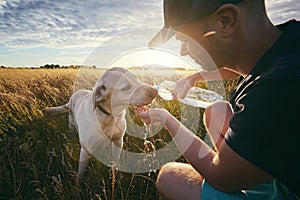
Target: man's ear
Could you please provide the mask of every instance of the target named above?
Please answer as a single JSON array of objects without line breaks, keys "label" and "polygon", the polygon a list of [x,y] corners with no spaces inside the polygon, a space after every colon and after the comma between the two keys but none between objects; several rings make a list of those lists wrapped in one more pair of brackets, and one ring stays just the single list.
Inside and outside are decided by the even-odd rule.
[{"label": "man's ear", "polygon": [[217,16],[218,23],[220,30],[223,34],[224,37],[227,37],[233,34],[237,31],[239,25],[240,11],[239,7],[235,6],[237,5],[230,4],[226,4],[222,6],[215,12],[216,18]]}]

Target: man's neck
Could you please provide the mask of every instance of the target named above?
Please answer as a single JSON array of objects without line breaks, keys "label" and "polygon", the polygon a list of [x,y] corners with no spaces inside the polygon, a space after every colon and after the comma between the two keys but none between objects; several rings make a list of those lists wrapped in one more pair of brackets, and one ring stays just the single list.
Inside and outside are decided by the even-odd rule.
[{"label": "man's neck", "polygon": [[244,39],[246,40],[242,41],[244,45],[243,46],[244,48],[239,49],[239,55],[235,64],[232,68],[234,70],[238,72],[242,75],[244,76],[250,73],[250,72],[257,63],[261,58],[278,39],[280,36],[282,32],[274,26],[268,21],[261,26],[256,26],[259,27],[264,27],[263,29],[259,30],[250,29],[246,34],[248,39]]}]

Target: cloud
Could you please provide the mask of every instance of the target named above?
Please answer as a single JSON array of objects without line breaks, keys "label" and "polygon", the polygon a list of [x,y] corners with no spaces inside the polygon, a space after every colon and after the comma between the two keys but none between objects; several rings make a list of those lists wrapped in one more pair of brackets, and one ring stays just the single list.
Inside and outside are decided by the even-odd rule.
[{"label": "cloud", "polygon": [[[27,65],[36,65],[30,63],[34,60],[38,59],[37,63],[56,62],[65,63],[84,62],[85,58],[89,53],[86,49],[91,50],[99,46],[107,44],[112,46],[109,50],[115,53],[114,44],[111,40],[115,38],[115,43],[124,47],[128,44],[133,44],[138,46],[142,42],[147,43],[148,38],[156,33],[142,33],[141,29],[145,29],[150,27],[159,28],[163,26],[162,7],[163,0],[87,0],[83,1],[77,0],[0,0],[0,56],[2,64],[6,64],[10,65],[16,63]],[[276,24],[281,23],[293,18],[300,20],[300,16],[299,12],[300,8],[299,0],[266,0],[267,11],[272,21]],[[134,30],[142,34],[143,38],[138,38],[138,34],[132,34],[136,37],[126,36],[127,32],[130,34]],[[15,53],[13,55],[8,51],[12,49]],[[107,54],[111,52],[106,51],[101,54]],[[121,34],[122,37],[117,37]]]},{"label": "cloud", "polygon": [[51,1],[33,0],[8,0],[6,1],[0,1],[0,17],[2,20],[0,23],[1,34],[0,32],[0,43],[13,48],[28,48],[44,46],[55,48],[61,48],[77,46],[95,46],[110,37],[123,31],[146,26],[161,26],[161,20],[156,20],[161,17],[161,4],[161,0],[147,0],[143,1],[135,0],[90,0],[84,1],[68,0],[64,1],[56,0]]},{"label": "cloud", "polygon": [[266,2],[267,12],[272,22],[276,24],[282,23],[286,21],[291,19],[295,19],[300,20],[300,15],[299,11],[300,9],[300,5],[299,0],[266,0]]},{"label": "cloud", "polygon": [[[13,48],[27,48],[40,47],[44,46],[54,48],[61,48],[79,46],[96,46],[107,39],[119,33],[137,28],[148,27],[162,27],[162,0],[88,0],[84,1],[70,0],[63,1],[59,0],[46,1],[42,0],[0,0],[0,31],[0,44]],[[271,20],[275,23],[279,23],[291,18],[299,18],[300,5],[297,0],[284,1],[282,0],[266,0],[267,8]]]}]

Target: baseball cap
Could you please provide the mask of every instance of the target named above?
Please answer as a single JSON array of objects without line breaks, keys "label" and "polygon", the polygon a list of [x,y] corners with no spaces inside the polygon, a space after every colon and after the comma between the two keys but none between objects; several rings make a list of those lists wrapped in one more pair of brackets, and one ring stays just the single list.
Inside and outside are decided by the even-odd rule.
[{"label": "baseball cap", "polygon": [[207,16],[211,14],[215,11],[221,6],[225,4],[236,4],[242,0],[164,0],[163,4],[164,16],[164,26],[154,37],[149,43],[148,45],[151,49],[166,42],[176,34],[183,26],[192,21]]}]

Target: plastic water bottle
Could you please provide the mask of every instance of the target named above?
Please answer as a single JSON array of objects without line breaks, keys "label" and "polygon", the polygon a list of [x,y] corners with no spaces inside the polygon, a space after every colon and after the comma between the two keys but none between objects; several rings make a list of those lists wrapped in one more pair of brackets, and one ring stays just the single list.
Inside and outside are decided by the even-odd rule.
[{"label": "plastic water bottle", "polygon": [[[196,87],[192,87],[187,93],[186,97],[182,99],[178,99],[183,103],[191,106],[205,108],[215,101],[222,100],[223,98],[221,95],[213,91],[200,88]],[[159,95],[162,99],[167,100],[173,100],[172,92],[170,92],[176,88],[176,83],[172,81],[166,80],[161,83],[161,84],[153,86],[158,90]]]},{"label": "plastic water bottle", "polygon": [[157,90],[160,97],[165,100],[173,100],[172,92],[170,92],[176,88],[176,83],[172,81],[166,80],[164,81],[160,84],[158,85],[154,85],[154,88]]}]

